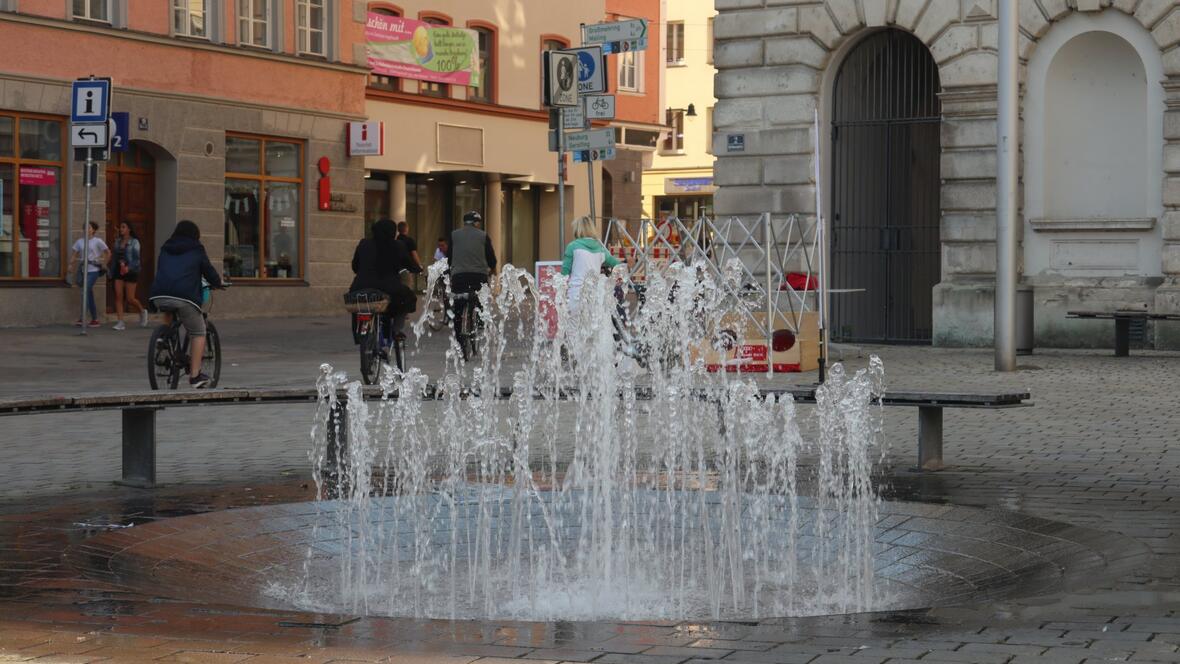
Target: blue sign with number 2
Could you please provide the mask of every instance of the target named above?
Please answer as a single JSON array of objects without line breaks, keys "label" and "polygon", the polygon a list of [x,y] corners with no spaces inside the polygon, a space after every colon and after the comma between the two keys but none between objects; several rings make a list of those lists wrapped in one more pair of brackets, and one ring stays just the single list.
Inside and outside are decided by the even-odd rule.
[{"label": "blue sign with number 2", "polygon": [[110,115],[115,127],[110,139],[110,150],[117,152],[125,152],[129,150],[129,112],[115,112]]}]

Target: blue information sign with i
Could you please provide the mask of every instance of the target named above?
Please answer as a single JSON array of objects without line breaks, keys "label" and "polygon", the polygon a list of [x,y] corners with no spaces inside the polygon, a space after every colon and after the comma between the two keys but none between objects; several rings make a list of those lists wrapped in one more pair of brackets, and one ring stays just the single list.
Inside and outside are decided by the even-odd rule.
[{"label": "blue information sign with i", "polygon": [[81,79],[73,82],[72,88],[71,119],[72,123],[104,123],[108,120],[111,85],[110,80],[102,79]]}]

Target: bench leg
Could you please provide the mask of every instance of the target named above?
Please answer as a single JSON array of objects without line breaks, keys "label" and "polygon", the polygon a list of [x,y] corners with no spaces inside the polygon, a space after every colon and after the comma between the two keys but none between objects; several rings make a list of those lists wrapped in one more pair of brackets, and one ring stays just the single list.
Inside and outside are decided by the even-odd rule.
[{"label": "bench leg", "polygon": [[918,434],[918,469],[924,471],[935,471],[943,469],[943,407],[925,406],[920,406],[918,410],[919,421]]},{"label": "bench leg", "polygon": [[1115,357],[1125,357],[1129,355],[1130,318],[1115,318]]},{"label": "bench leg", "polygon": [[156,408],[127,408],[122,411],[122,478],[120,484],[144,488],[155,487],[156,477]]}]

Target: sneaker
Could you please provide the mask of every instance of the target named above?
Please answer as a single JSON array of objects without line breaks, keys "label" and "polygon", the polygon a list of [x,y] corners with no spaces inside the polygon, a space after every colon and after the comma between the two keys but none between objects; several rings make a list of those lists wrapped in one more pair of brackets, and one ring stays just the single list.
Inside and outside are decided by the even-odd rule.
[{"label": "sneaker", "polygon": [[122,331],[126,329],[125,323],[120,320],[113,325],[114,330]]},{"label": "sneaker", "polygon": [[211,378],[206,374],[202,372],[197,375],[197,376],[190,378],[189,383],[191,388],[198,389],[202,389],[208,387],[211,382]]},{"label": "sneaker", "polygon": [[93,328],[97,328],[101,327],[101,322],[96,319],[92,319],[88,324],[88,327]]},{"label": "sneaker", "polygon": [[140,316],[140,327],[147,328],[149,323],[148,316],[148,311],[141,309]]}]

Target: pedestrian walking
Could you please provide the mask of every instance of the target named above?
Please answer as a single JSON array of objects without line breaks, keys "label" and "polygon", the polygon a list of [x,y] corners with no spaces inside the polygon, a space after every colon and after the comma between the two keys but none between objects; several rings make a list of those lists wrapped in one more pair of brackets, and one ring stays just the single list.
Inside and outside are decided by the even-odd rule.
[{"label": "pedestrian walking", "polygon": [[125,305],[132,306],[139,310],[139,322],[141,327],[147,327],[148,317],[146,309],[136,296],[138,278],[141,267],[141,246],[135,231],[125,220],[119,225],[113,248],[113,256],[110,269],[110,277],[113,281],[117,322],[112,326],[117,330],[125,330],[125,324],[123,320]]},{"label": "pedestrian walking", "polygon": [[[97,307],[93,293],[94,284],[104,272],[104,267],[110,261],[110,249],[97,234],[99,227],[97,223],[92,221],[87,225],[85,238],[79,238],[73,246],[68,273],[75,275],[75,281],[80,288],[84,289],[87,307],[90,318],[88,326],[93,328],[101,326],[97,313]],[[81,318],[75,321],[75,327],[82,327],[84,322]]]},{"label": "pedestrian walking", "polygon": [[433,257],[435,262],[446,259],[447,249],[447,239],[444,237],[438,237],[437,244]]}]

